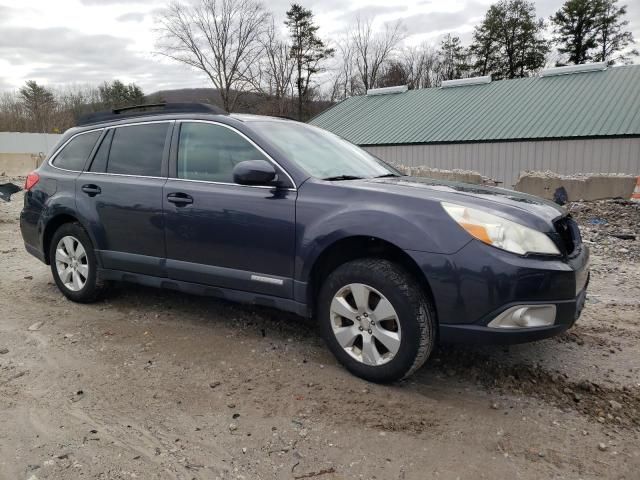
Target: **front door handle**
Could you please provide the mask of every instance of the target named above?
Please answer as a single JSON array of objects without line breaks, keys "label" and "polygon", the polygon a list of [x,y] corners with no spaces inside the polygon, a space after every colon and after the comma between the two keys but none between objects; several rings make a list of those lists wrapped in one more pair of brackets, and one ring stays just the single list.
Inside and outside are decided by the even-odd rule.
[{"label": "front door handle", "polygon": [[190,195],[180,192],[175,193],[171,193],[167,195],[167,201],[174,204],[178,207],[186,206],[193,203],[193,199]]},{"label": "front door handle", "polygon": [[98,186],[94,184],[86,184],[81,187],[82,191],[91,197],[93,197],[101,193],[101,188]]}]

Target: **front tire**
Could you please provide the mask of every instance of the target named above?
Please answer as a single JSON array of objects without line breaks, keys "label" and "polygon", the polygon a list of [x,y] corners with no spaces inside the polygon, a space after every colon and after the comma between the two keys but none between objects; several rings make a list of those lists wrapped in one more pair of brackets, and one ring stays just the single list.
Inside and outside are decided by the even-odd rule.
[{"label": "front tire", "polygon": [[75,302],[86,303],[95,301],[105,289],[105,284],[99,278],[96,257],[92,243],[84,229],[77,223],[67,223],[58,228],[52,237],[49,256],[52,275],[59,290],[69,299]]},{"label": "front tire", "polygon": [[318,311],[320,328],[327,345],[336,357],[350,372],[369,381],[383,383],[399,380],[410,375],[424,363],[432,351],[435,341],[435,314],[432,306],[418,282],[399,265],[383,259],[360,259],[343,264],[329,275],[322,286],[318,299]]}]

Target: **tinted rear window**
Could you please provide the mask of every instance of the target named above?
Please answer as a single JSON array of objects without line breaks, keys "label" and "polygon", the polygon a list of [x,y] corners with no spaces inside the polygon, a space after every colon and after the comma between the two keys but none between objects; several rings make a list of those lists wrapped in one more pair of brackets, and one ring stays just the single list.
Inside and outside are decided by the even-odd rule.
[{"label": "tinted rear window", "polygon": [[155,124],[138,125],[116,128],[113,137],[109,154],[107,172],[121,174],[145,176],[161,176],[163,154],[169,123],[153,123]]},{"label": "tinted rear window", "polygon": [[88,132],[90,133],[81,134],[72,139],[55,158],[53,161],[53,165],[59,168],[76,171],[81,171],[95,144],[102,132],[100,131]]}]

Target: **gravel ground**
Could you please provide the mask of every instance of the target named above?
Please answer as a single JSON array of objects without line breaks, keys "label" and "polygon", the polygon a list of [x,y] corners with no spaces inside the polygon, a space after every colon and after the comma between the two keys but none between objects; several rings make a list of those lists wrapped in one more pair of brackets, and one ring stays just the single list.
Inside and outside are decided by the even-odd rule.
[{"label": "gravel ground", "polygon": [[0,426],[0,479],[316,479],[516,478],[521,479],[637,479],[640,466],[640,268],[638,261],[640,240],[613,238],[610,233],[638,234],[638,205],[619,201],[573,204],[571,208],[593,250],[592,281],[587,306],[577,325],[563,336],[532,344],[508,347],[444,347],[437,349],[424,367],[407,381],[389,386],[372,385],[350,375],[338,365],[319,340],[314,322],[279,312],[121,284],[97,305],[79,305],[68,302],[53,285],[48,268],[24,252],[17,221],[23,198],[18,194],[11,203],[0,202]]}]

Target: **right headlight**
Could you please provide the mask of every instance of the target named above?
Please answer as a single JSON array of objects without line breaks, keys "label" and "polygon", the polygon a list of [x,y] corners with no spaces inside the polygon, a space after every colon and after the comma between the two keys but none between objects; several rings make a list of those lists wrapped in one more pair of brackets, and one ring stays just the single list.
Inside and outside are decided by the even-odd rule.
[{"label": "right headlight", "polygon": [[551,239],[543,233],[512,221],[483,211],[461,205],[445,202],[441,202],[442,207],[455,221],[473,237],[485,243],[516,254],[536,253],[541,254],[560,255],[560,251]]}]

